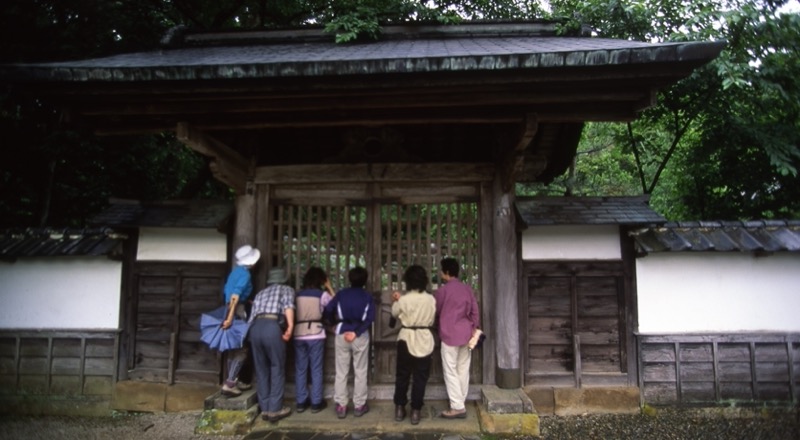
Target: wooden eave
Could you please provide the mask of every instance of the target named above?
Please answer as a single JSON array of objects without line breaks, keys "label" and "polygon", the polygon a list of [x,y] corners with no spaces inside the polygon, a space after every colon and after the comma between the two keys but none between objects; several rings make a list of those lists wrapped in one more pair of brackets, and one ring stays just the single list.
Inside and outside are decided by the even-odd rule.
[{"label": "wooden eave", "polygon": [[[64,107],[70,123],[104,134],[119,134],[184,130],[184,139],[192,141],[198,151],[215,148],[217,155],[235,159],[227,172],[232,177],[247,166],[247,160],[267,148],[272,165],[307,163],[309,151],[298,148],[295,157],[291,151],[298,138],[293,134],[319,133],[305,141],[310,146],[352,129],[388,127],[409,133],[431,130],[431,137],[461,130],[486,130],[460,142],[470,161],[503,163],[533,180],[547,180],[563,172],[573,154],[584,121],[628,121],[653,103],[658,90],[673,84],[718,55],[723,43],[683,43],[651,44],[614,40],[527,35],[518,27],[473,27],[445,37],[426,34],[366,44],[338,45],[329,41],[292,39],[233,41],[215,35],[213,44],[194,35],[183,48],[71,62],[0,66],[0,76],[21,86],[25,93],[35,93]],[[522,133],[521,137],[504,140],[499,155],[487,141],[504,138],[503,133]]]}]

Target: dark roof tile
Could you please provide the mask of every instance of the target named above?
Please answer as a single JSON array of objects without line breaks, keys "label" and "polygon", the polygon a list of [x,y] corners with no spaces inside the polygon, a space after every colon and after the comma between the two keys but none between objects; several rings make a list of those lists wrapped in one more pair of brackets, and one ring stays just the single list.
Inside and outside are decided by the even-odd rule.
[{"label": "dark roof tile", "polygon": [[516,208],[525,226],[558,225],[641,225],[666,223],[665,219],[648,206],[646,197],[519,197],[516,202]]},{"label": "dark roof tile", "polygon": [[234,214],[234,207],[232,202],[227,201],[193,200],[154,202],[145,203],[127,200],[112,200],[110,207],[90,220],[90,224],[118,227],[165,227],[188,228],[207,228],[224,229],[226,222],[230,220]]},{"label": "dark roof tile", "polygon": [[97,256],[112,255],[117,252],[122,242],[127,239],[127,235],[118,233],[108,228],[80,229],[27,228],[29,229],[12,229],[0,232],[0,259],[11,260],[27,257],[76,256]]},{"label": "dark roof tile", "polygon": [[691,252],[795,252],[800,251],[800,221],[792,220],[752,220],[748,221],[697,221],[671,222],[661,226],[644,228],[631,233],[637,248],[641,253],[690,251]]}]

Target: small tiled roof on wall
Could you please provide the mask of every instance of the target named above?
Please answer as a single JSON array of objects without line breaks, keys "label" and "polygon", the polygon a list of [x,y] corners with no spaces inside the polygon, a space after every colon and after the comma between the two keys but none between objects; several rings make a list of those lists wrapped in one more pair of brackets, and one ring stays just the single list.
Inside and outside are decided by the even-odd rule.
[{"label": "small tiled roof on wall", "polygon": [[529,226],[562,225],[635,225],[664,224],[667,220],[648,206],[648,197],[637,197],[519,197],[515,203],[517,211],[524,225]]},{"label": "small tiled roof on wall", "polygon": [[26,228],[28,229],[12,229],[0,232],[0,260],[13,260],[24,257],[65,256],[106,256],[115,255],[119,250],[119,245],[128,238],[126,234],[121,234],[107,228],[83,229]]},{"label": "small tiled roof on wall", "polygon": [[760,220],[758,221],[711,221],[671,222],[660,226],[646,228],[631,232],[638,252],[644,254],[657,252],[800,252],[800,220]]},{"label": "small tiled roof on wall", "polygon": [[152,202],[145,203],[137,201],[114,199],[107,209],[90,220],[90,224],[117,227],[163,227],[186,228],[205,228],[224,229],[225,225],[234,214],[234,204],[229,201],[203,200],[191,200]]}]

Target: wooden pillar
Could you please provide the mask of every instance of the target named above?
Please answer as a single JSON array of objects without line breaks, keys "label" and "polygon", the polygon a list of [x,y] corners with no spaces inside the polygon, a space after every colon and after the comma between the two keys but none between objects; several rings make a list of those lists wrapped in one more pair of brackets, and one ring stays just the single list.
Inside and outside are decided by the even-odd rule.
[{"label": "wooden pillar", "polygon": [[[232,246],[234,251],[243,245],[248,244],[252,246],[256,246],[256,208],[255,185],[251,182],[247,182],[246,189],[243,193],[237,195],[235,200],[236,220],[233,236]],[[265,249],[259,249],[263,254]]]},{"label": "wooden pillar", "polygon": [[482,378],[484,384],[496,384],[496,351],[495,346],[497,341],[495,330],[496,313],[495,302],[496,298],[495,291],[494,239],[493,237],[494,211],[493,186],[491,181],[481,182],[481,203],[480,208],[481,218],[481,319],[483,330],[487,332],[487,337],[482,350]]},{"label": "wooden pillar", "polygon": [[495,294],[496,357],[497,361],[496,378],[498,387],[509,389],[521,387],[521,379],[518,291],[517,239],[515,226],[514,205],[515,197],[513,185],[508,191],[503,189],[501,176],[497,174],[493,187],[494,212],[493,225],[494,247],[494,265],[497,271],[494,278]]}]

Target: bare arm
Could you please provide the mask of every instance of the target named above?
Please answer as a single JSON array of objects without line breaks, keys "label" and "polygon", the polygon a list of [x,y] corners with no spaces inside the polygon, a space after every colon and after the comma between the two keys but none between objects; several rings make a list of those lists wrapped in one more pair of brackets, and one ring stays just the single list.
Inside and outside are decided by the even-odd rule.
[{"label": "bare arm", "polygon": [[228,307],[226,317],[221,326],[224,329],[228,329],[232,325],[233,317],[239,299],[239,295],[233,294],[228,304]]},{"label": "bare arm", "polygon": [[287,342],[290,340],[293,333],[295,311],[291,308],[285,308],[284,312],[288,325],[286,330],[282,336],[282,339]]}]

